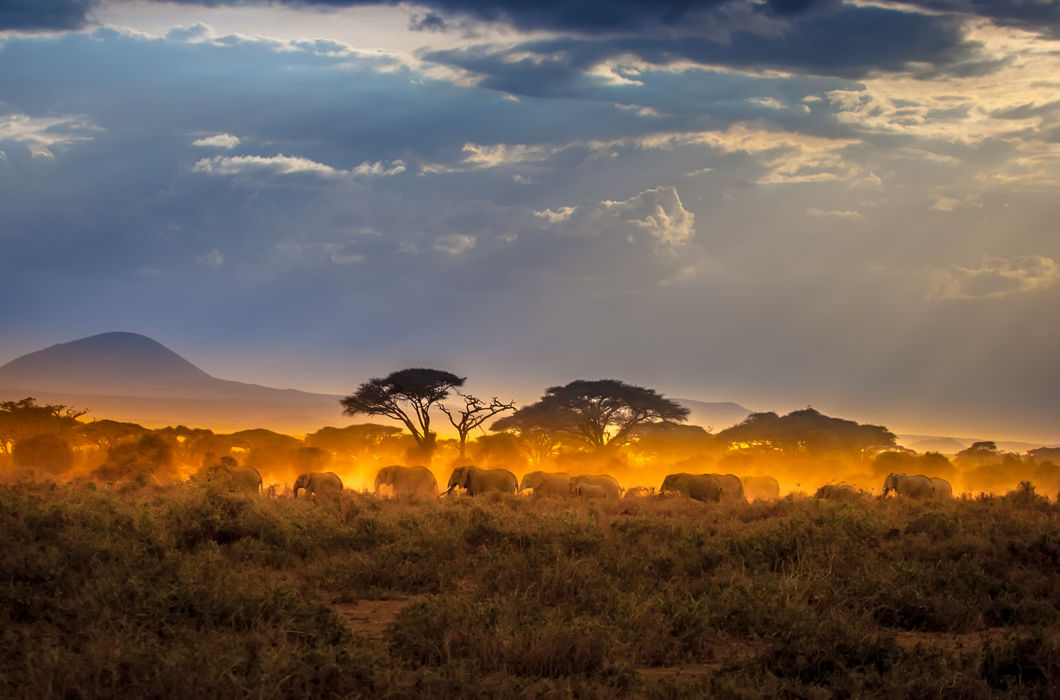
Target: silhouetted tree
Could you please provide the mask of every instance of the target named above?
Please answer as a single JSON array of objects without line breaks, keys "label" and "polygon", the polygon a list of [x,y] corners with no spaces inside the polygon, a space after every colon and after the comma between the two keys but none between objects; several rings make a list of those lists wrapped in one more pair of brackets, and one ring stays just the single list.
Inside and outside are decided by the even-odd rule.
[{"label": "silhouetted tree", "polygon": [[575,380],[566,385],[550,387],[539,401],[517,412],[511,418],[519,416],[522,422],[537,419],[542,427],[572,436],[592,449],[618,448],[632,440],[634,430],[644,424],[665,421],[684,421],[690,413],[688,409],[650,389],[628,384],[619,380],[606,379],[602,380]]},{"label": "silhouetted tree", "polygon": [[[959,452],[955,455],[955,461],[966,467],[972,466],[989,464],[1001,462],[1008,455],[999,451],[996,442],[991,440],[973,442],[971,446]],[[1014,453],[1010,456],[1015,457]]]},{"label": "silhouetted tree", "polygon": [[298,472],[308,472],[325,471],[329,465],[332,456],[329,452],[318,447],[306,446],[298,449],[295,455],[294,465],[296,466]]},{"label": "silhouetted tree", "polygon": [[716,445],[716,438],[706,429],[697,425],[686,425],[669,421],[641,424],[631,434],[631,449],[640,457],[655,460],[666,458],[673,460],[686,458],[708,452]]},{"label": "silhouetted tree", "polygon": [[500,432],[495,434],[478,436],[469,446],[468,450],[472,463],[482,467],[501,466],[518,471],[524,469],[529,456],[520,441],[519,437],[511,432]]},{"label": "silhouetted tree", "polygon": [[455,411],[443,404],[439,404],[439,408],[448,418],[450,422],[457,431],[459,438],[459,456],[463,459],[466,455],[466,445],[468,436],[472,430],[478,428],[486,421],[494,416],[507,411],[515,411],[514,401],[502,402],[495,396],[488,403],[472,395],[458,392],[454,392],[464,400],[464,407]]},{"label": "silhouetted tree", "polygon": [[437,435],[430,429],[431,409],[449,396],[451,391],[463,385],[466,379],[446,371],[423,368],[412,368],[395,372],[383,378],[373,378],[359,386],[355,393],[340,400],[345,414],[350,416],[361,414],[386,416],[401,422],[408,428],[427,460],[433,451]]},{"label": "silhouetted tree", "polygon": [[133,442],[121,442],[112,446],[108,451],[106,461],[92,472],[92,476],[106,481],[141,480],[166,481],[177,478],[176,465],[174,455],[174,442],[171,435],[160,432],[150,432],[142,435]]},{"label": "silhouetted tree", "polygon": [[16,401],[0,402],[0,452],[9,453],[16,442],[42,434],[52,434],[60,436],[65,440],[73,436],[80,425],[77,419],[88,411],[75,409],[62,404],[52,405],[38,405],[32,396]]},{"label": "silhouetted tree", "polygon": [[116,421],[108,419],[101,419],[81,424],[78,431],[81,436],[103,450],[107,450],[119,441],[128,438],[137,437],[150,431],[137,423]]},{"label": "silhouetted tree", "polygon": [[393,426],[371,423],[363,423],[340,428],[334,427],[325,427],[307,435],[304,441],[307,446],[319,448],[337,454],[355,456],[375,452],[388,443],[400,438],[403,429]]},{"label": "silhouetted tree", "polygon": [[533,466],[539,467],[554,454],[561,441],[560,431],[565,424],[556,413],[538,402],[519,409],[511,415],[495,421],[490,427],[491,431],[503,432],[514,436],[518,441],[519,446],[524,450]]},{"label": "silhouetted tree", "polygon": [[12,451],[12,456],[15,466],[20,469],[41,472],[53,475],[59,475],[71,469],[73,465],[73,451],[67,442],[59,434],[46,432],[19,439],[14,444]]},{"label": "silhouetted tree", "polygon": [[1047,462],[1060,463],[1060,447],[1039,447],[1041,448],[1032,449],[1027,452],[1027,456],[1033,461],[1041,463]]},{"label": "silhouetted tree", "polygon": [[826,416],[811,408],[794,411],[783,417],[772,412],[754,413],[742,422],[719,433],[718,438],[727,444],[740,443],[767,443],[784,450],[803,450],[807,452],[821,452],[833,450],[852,452],[868,450],[894,448],[896,444],[896,436],[883,426],[862,424],[849,420]]}]

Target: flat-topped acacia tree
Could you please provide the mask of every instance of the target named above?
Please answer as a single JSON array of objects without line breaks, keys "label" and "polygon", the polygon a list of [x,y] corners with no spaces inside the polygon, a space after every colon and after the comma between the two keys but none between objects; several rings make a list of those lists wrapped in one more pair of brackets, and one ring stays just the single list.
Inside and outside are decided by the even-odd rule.
[{"label": "flat-topped acacia tree", "polygon": [[617,448],[631,441],[638,426],[663,421],[679,422],[686,420],[690,410],[650,389],[611,379],[596,380],[575,380],[566,385],[549,387],[540,400],[493,424],[492,430],[514,429],[528,435],[540,434],[554,437],[558,432],[570,435],[594,449]]},{"label": "flat-topped acacia tree", "polygon": [[394,372],[382,378],[373,378],[359,386],[356,392],[340,400],[346,415],[351,416],[359,414],[384,416],[400,421],[408,428],[425,458],[429,459],[435,447],[436,435],[430,428],[430,413],[432,408],[450,396],[453,390],[463,385],[467,379],[446,371],[426,368],[411,368]]}]

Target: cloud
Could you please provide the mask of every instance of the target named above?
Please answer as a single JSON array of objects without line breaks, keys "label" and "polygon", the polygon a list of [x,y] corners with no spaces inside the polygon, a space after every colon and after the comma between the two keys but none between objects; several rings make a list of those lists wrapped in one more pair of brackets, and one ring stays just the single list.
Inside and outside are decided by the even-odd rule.
[{"label": "cloud", "polygon": [[787,131],[765,129],[753,124],[737,123],[724,130],[676,133],[659,133],[636,138],[632,141],[640,148],[670,150],[692,146],[702,146],[726,153],[741,153],[753,156],[764,170],[755,182],[769,185],[841,181],[854,184],[871,182],[873,175],[860,166],[845,159],[844,150],[862,143],[858,139],[832,138]]},{"label": "cloud", "polygon": [[0,6],[0,29],[31,30],[77,29],[85,25],[89,11],[97,4],[97,0],[5,0]]},{"label": "cloud", "polygon": [[73,116],[49,117],[35,117],[25,114],[13,114],[0,115],[0,141],[9,140],[25,144],[35,157],[55,158],[54,147],[92,140],[92,132],[100,131],[83,117]]},{"label": "cloud", "polygon": [[438,251],[452,255],[457,255],[467,251],[475,247],[477,240],[475,236],[463,234],[446,234],[435,239],[433,248]]},{"label": "cloud", "polygon": [[618,36],[573,35],[524,42],[514,45],[481,45],[428,52],[423,59],[452,66],[478,76],[483,86],[519,95],[570,93],[587,85],[637,85],[637,74],[616,70],[616,63],[631,55],[644,64],[664,69],[691,65],[755,71],[772,70],[809,75],[861,79],[885,72],[914,74],[922,77],[984,74],[997,70],[1002,64],[968,36],[962,22],[949,16],[908,12],[866,4],[806,15],[799,19],[786,19],[777,26],[756,21],[718,33],[711,30],[717,24],[687,25],[679,32],[643,32]]},{"label": "cloud", "polygon": [[355,175],[380,176],[385,177],[397,175],[404,172],[406,169],[405,163],[401,160],[395,160],[388,164],[385,164],[379,161],[373,162],[364,162],[352,168],[349,172]]},{"label": "cloud", "polygon": [[223,133],[197,139],[191,143],[194,146],[208,148],[219,148],[228,150],[232,149],[240,143],[240,139],[234,135]]},{"label": "cloud", "polygon": [[597,203],[540,210],[534,214],[562,235],[575,236],[623,235],[631,242],[645,234],[661,248],[671,249],[690,241],[695,234],[694,215],[684,207],[676,188],[669,186],[661,186],[640,192],[629,199],[617,201],[605,200]]},{"label": "cloud", "polygon": [[948,300],[967,299],[996,299],[1019,293],[1030,292],[1048,288],[1060,278],[1060,266],[1051,258],[1035,255],[1007,258],[984,257],[979,268],[968,268],[952,266],[943,271],[943,279],[934,290],[931,297]]},{"label": "cloud", "polygon": [[218,156],[200,159],[191,168],[192,172],[218,176],[265,175],[282,176],[300,174],[306,174],[326,179],[343,177],[350,175],[381,176],[393,176],[405,171],[405,164],[399,160],[386,165],[380,162],[364,162],[349,170],[340,169],[302,157],[279,154],[275,156]]},{"label": "cloud", "polygon": [[951,212],[958,208],[963,203],[959,200],[951,197],[943,196],[939,196],[933,204],[929,207],[931,210],[943,212]]},{"label": "cloud", "polygon": [[855,210],[824,210],[816,208],[810,208],[805,211],[807,216],[814,218],[836,218],[857,221],[863,221],[864,217],[861,213]]},{"label": "cloud", "polygon": [[225,260],[224,256],[218,249],[214,249],[204,254],[196,257],[196,262],[211,267],[218,267],[222,266]]},{"label": "cloud", "polygon": [[1055,37],[1060,35],[1060,4],[1048,1],[994,0],[903,0],[910,5],[932,11],[956,13],[972,17],[985,18],[997,23],[1036,32],[1041,32]]}]

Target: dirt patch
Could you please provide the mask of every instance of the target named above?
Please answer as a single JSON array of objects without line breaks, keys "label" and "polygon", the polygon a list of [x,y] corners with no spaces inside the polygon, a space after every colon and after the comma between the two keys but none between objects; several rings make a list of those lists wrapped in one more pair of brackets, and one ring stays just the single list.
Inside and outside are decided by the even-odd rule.
[{"label": "dirt patch", "polygon": [[713,660],[694,663],[639,668],[638,673],[643,681],[650,683],[669,680],[698,681],[716,673],[722,669],[725,664],[735,660],[743,660],[752,658],[759,654],[765,646],[764,642],[729,638],[715,639],[711,647]]},{"label": "dirt patch", "polygon": [[384,631],[389,624],[394,620],[400,611],[409,605],[426,599],[427,595],[418,595],[401,598],[382,600],[362,600],[352,603],[339,603],[332,606],[350,631],[357,635],[371,639],[382,639]]},{"label": "dirt patch", "polygon": [[671,666],[645,667],[638,669],[638,673],[643,681],[650,683],[673,679],[690,680],[703,679],[719,671],[722,667],[722,663],[702,663],[698,664],[687,664]]},{"label": "dirt patch", "polygon": [[896,636],[896,642],[898,646],[906,650],[914,648],[918,645],[924,647],[952,653],[981,649],[989,641],[998,642],[1013,634],[1016,628],[991,628],[986,630],[964,633],[936,633],[912,631],[897,631]]}]

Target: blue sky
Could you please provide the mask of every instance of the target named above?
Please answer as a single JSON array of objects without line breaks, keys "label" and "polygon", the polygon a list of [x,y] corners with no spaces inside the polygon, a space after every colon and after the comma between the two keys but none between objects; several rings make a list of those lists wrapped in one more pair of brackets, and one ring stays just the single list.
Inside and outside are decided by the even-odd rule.
[{"label": "blue sky", "polygon": [[341,393],[367,378],[418,363],[469,374],[471,389],[532,400],[546,386],[579,378],[616,377],[689,398],[737,401],[753,409],[785,411],[805,406],[905,430],[1060,441],[1058,190],[1060,186],[1060,14],[1057,3],[946,1],[477,2],[438,0],[416,4],[336,2],[231,3],[19,0],[0,3],[0,359],[108,329],[144,332],[223,378]]}]

